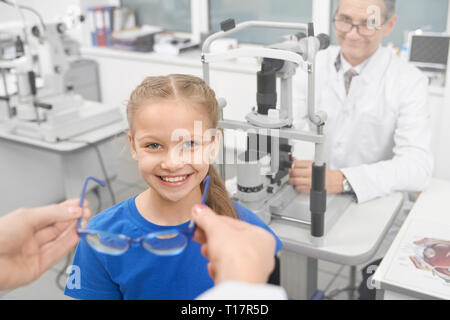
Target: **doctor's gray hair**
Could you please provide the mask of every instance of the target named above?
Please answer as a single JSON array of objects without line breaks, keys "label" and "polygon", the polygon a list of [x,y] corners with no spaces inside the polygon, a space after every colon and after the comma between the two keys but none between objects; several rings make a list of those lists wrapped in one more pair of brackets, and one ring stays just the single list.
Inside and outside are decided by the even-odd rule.
[{"label": "doctor's gray hair", "polygon": [[[389,20],[391,17],[395,15],[396,11],[396,0],[383,0],[385,7],[386,12],[385,13],[385,21]],[[339,0],[337,3],[335,13],[336,14],[339,8],[339,5],[341,0]]]},{"label": "doctor's gray hair", "polygon": [[395,15],[396,9],[396,0],[384,0],[385,6],[386,7],[385,18],[386,21],[390,19],[391,17]]}]

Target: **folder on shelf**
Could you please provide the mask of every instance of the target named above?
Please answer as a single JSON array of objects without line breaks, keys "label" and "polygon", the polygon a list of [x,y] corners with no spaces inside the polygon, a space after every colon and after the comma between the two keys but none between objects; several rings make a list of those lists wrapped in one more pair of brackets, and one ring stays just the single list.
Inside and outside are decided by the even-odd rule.
[{"label": "folder on shelf", "polygon": [[113,29],[113,19],[114,7],[104,7],[104,19],[106,38],[106,46],[111,46],[112,42],[111,38]]},{"label": "folder on shelf", "polygon": [[105,47],[107,44],[106,32],[104,14],[104,8],[100,7],[96,7],[98,8],[94,8],[95,20],[96,32],[96,36],[97,46]]},{"label": "folder on shelf", "polygon": [[113,28],[113,32],[121,31],[124,30],[128,29],[132,29],[136,27],[136,22],[135,11],[133,8],[129,7],[117,7],[119,8],[115,8],[113,15],[113,21],[114,19]]},{"label": "folder on shelf", "polygon": [[94,8],[88,8],[87,11],[86,19],[89,33],[90,35],[91,41],[91,45],[93,46],[97,46],[97,41],[96,28],[95,19]]}]

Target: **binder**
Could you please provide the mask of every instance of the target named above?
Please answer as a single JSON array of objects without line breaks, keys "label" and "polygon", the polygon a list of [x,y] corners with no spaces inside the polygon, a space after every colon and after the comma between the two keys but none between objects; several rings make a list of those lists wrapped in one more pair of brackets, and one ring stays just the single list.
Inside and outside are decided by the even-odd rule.
[{"label": "binder", "polygon": [[136,21],[135,12],[133,8],[127,7],[116,7],[113,12],[113,32],[116,32],[121,31],[125,29],[132,29],[136,27]]},{"label": "binder", "polygon": [[106,37],[106,46],[108,46],[108,47],[112,45],[112,41],[113,23],[113,17],[115,8],[113,7],[104,7],[104,18]]},{"label": "binder", "polygon": [[122,30],[123,28],[123,9],[122,7],[118,7],[117,9],[116,7],[113,13],[113,22],[114,20],[113,27],[113,32],[117,32]]},{"label": "binder", "polygon": [[96,7],[98,8],[94,8],[95,20],[96,32],[96,36],[97,46],[104,47],[106,47],[107,43],[106,32],[104,14],[104,8],[100,7]]},{"label": "binder", "polygon": [[93,46],[97,46],[97,42],[96,27],[95,21],[94,8],[88,8],[86,17],[88,29],[90,35],[91,41],[91,45]]}]

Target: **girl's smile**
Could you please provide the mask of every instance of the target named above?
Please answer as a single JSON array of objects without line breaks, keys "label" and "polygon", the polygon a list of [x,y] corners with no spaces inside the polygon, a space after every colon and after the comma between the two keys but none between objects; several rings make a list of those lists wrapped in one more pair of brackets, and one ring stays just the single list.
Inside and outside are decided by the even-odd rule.
[{"label": "girl's smile", "polygon": [[183,175],[174,175],[156,176],[162,181],[160,181],[163,185],[171,188],[175,188],[180,187],[184,185],[188,182],[192,175],[192,172],[191,174]]}]

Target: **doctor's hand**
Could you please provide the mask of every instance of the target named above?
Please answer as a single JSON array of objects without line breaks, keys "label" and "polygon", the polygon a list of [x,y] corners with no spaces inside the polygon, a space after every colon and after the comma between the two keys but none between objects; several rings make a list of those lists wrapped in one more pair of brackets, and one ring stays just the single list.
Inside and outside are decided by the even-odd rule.
[{"label": "doctor's hand", "polygon": [[[298,192],[309,194],[310,192],[312,180],[312,167],[313,161],[305,160],[299,160],[292,158],[293,166],[289,171],[290,178],[288,183],[294,186]],[[326,186],[327,194],[339,194],[343,192],[343,186],[344,176],[342,172],[338,170],[334,170],[326,169]]]},{"label": "doctor's hand", "polygon": [[239,220],[224,216],[220,216],[215,213],[208,207],[201,205],[196,205],[192,210],[192,216],[197,226],[193,239],[202,245],[201,250],[202,254],[210,261],[208,265],[208,271],[216,285],[224,281],[241,281],[251,283],[266,283],[275,265],[274,259],[275,239],[272,234],[260,227],[254,226]]},{"label": "doctor's hand", "polygon": [[77,243],[79,239],[76,229],[78,218],[83,215],[83,220],[88,219],[91,211],[86,207],[82,210],[78,205],[78,200],[69,200],[62,203],[43,207],[27,209],[18,209],[7,215],[0,217],[0,290],[12,289],[29,283],[37,279],[71,250]]}]

